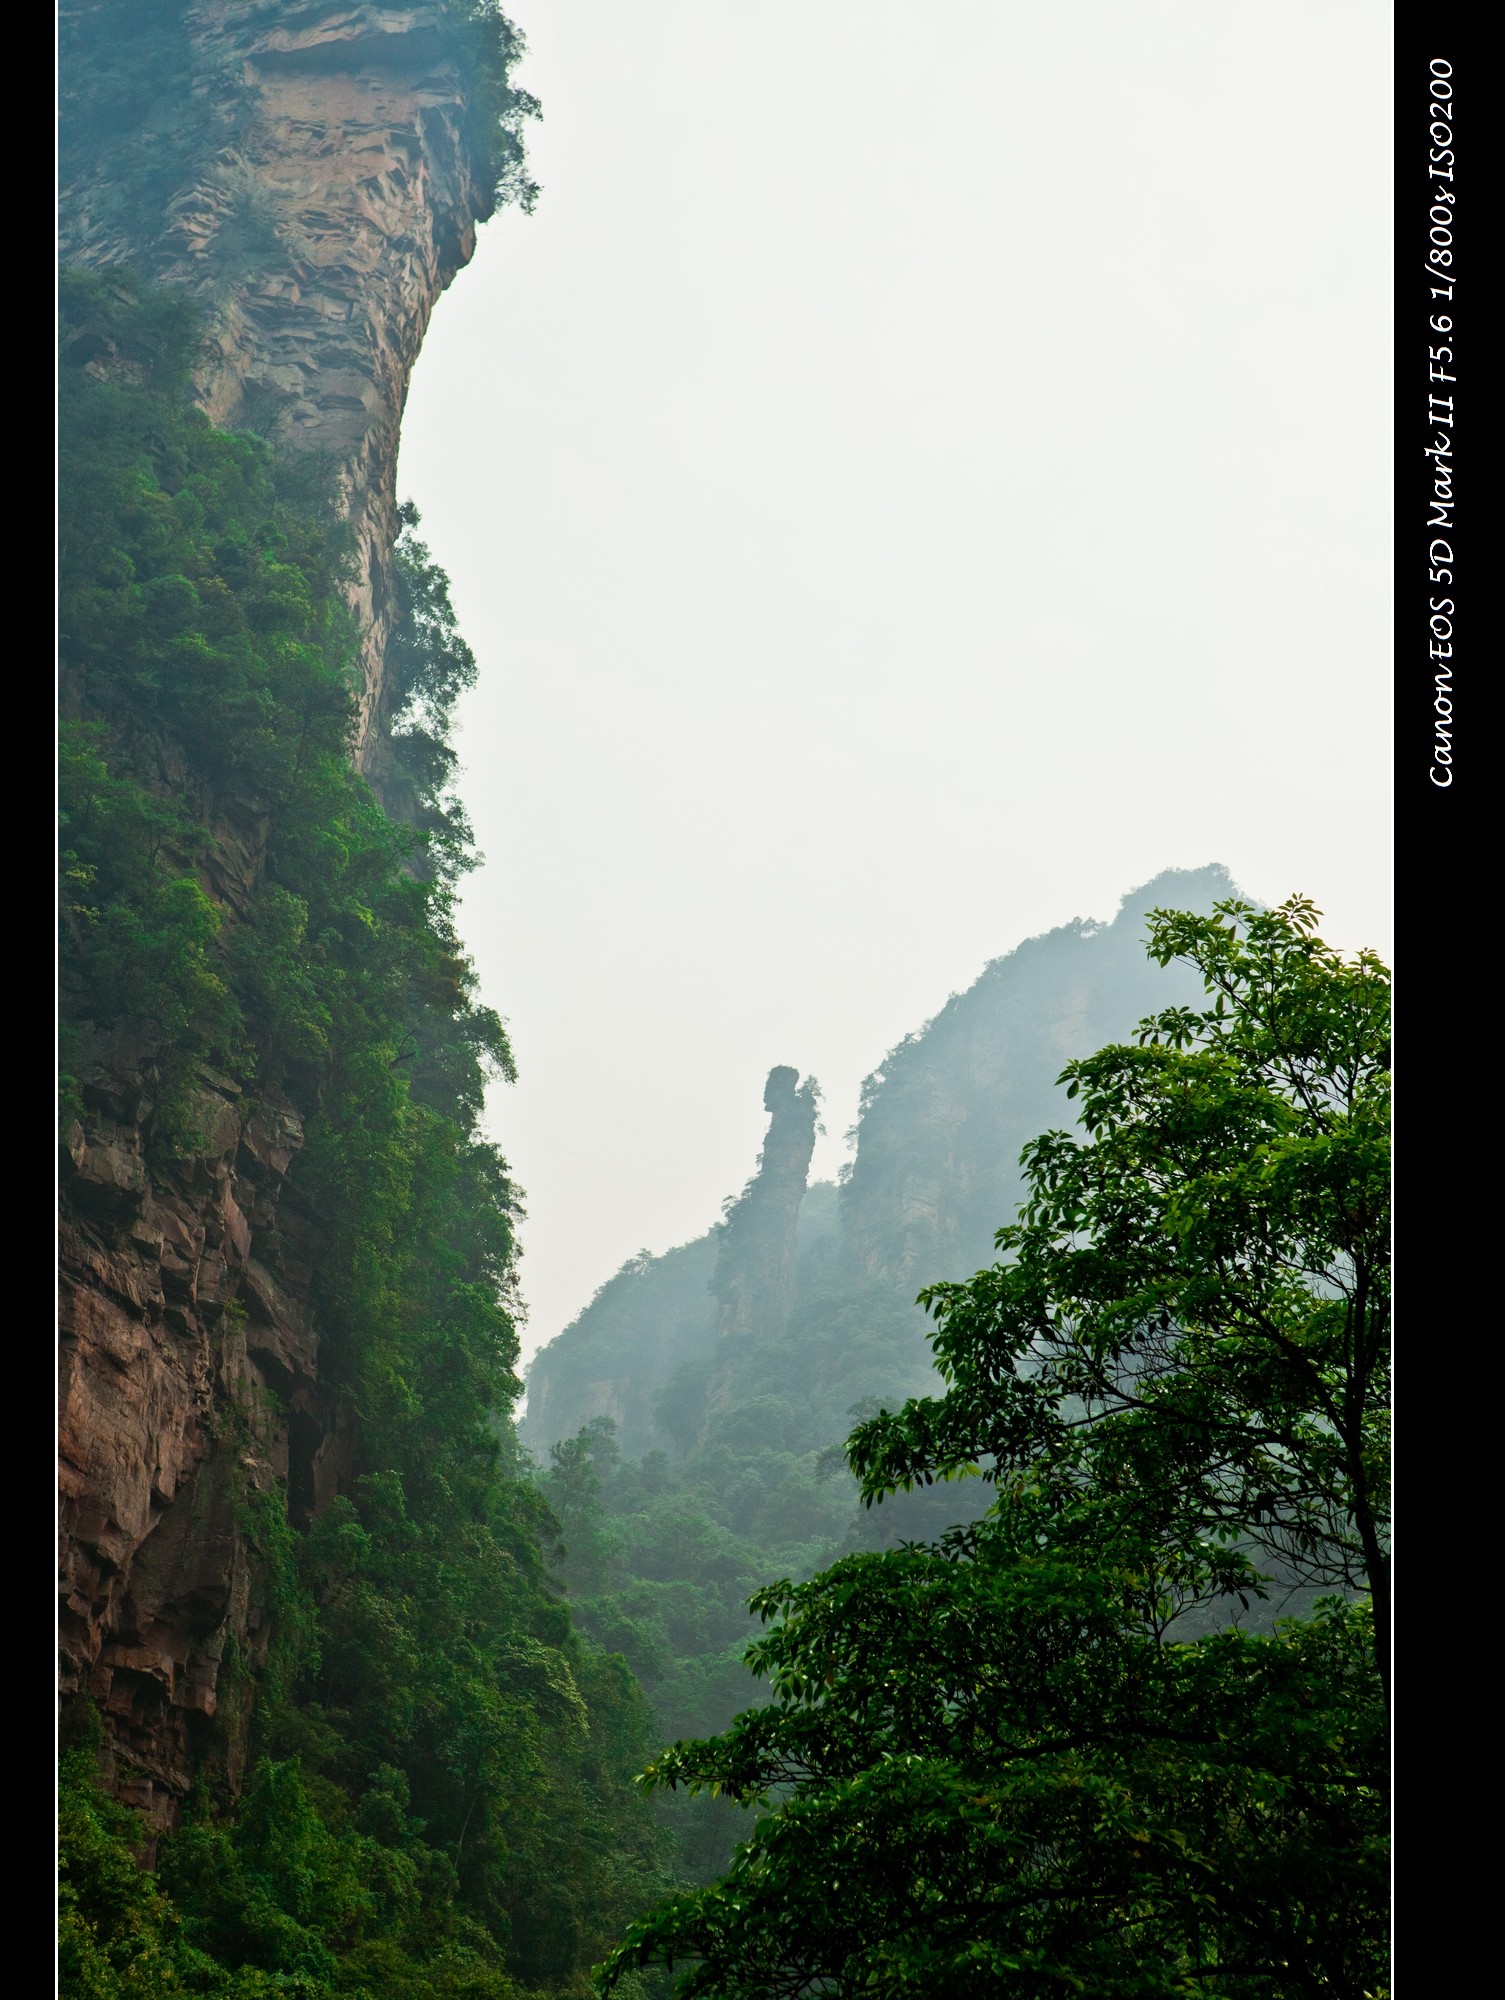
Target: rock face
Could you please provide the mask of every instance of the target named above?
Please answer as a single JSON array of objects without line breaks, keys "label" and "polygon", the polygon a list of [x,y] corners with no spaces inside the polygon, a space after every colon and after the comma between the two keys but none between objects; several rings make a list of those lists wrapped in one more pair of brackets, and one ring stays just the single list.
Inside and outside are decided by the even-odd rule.
[{"label": "rock face", "polygon": [[188,291],[202,304],[209,333],[196,384],[201,405],[217,425],[255,429],[309,457],[331,480],[354,533],[352,597],[363,637],[357,759],[365,759],[380,709],[382,662],[391,613],[390,556],[397,529],[395,479],[399,428],[412,369],[436,299],[474,252],[477,223],[492,212],[496,197],[476,173],[466,135],[472,87],[450,4],[332,4],[332,0],[131,0],[68,0],[62,10],[65,67],[113,63],[125,81],[85,102],[62,138],[61,252],[65,262],[100,267],[121,264]]},{"label": "rock face", "polygon": [[69,1166],[62,1233],[60,1440],[63,1689],[87,1688],[107,1722],[119,1790],[167,1828],[198,1767],[218,1757],[233,1784],[242,1747],[234,1711],[269,1640],[257,1499],[281,1480],[295,1515],[306,1517],[335,1491],[348,1439],[340,1412],[318,1380],[318,1340],[304,1301],[311,1230],[284,1181],[303,1140],[300,1117],[285,1101],[245,1102],[235,1084],[204,1071],[193,1111],[192,1152],[171,1162],[143,1158],[141,1135],[155,1081],[148,1060],[121,1044],[101,1048],[81,1082],[85,1111],[67,1135]]},{"label": "rock face", "polygon": [[797,1294],[799,1258],[811,1242],[806,1183],[816,1130],[817,1092],[813,1078],[800,1085],[797,1069],[781,1065],[769,1073],[762,1102],[771,1119],[756,1171],[738,1198],[727,1201],[724,1221],[702,1237],[657,1257],[643,1251],[604,1284],[574,1322],[535,1357],[528,1374],[528,1402],[518,1428],[525,1443],[542,1458],[551,1444],[573,1435],[595,1416],[612,1418],[621,1450],[633,1456],[662,1445],[682,1448],[700,1434],[706,1416],[726,1406],[737,1349],[756,1337],[775,1335],[785,1327]]},{"label": "rock face", "polygon": [[[339,5],[313,0],[64,0],[61,236],[64,261],[99,268],[124,265],[197,298],[208,330],[195,392],[214,423],[259,430],[330,482],[353,533],[352,595],[363,639],[358,758],[379,742],[399,426],[411,371],[436,298],[467,260],[496,196],[473,162],[472,71],[459,35],[457,3]],[[251,1678],[272,1637],[275,1509],[261,1503],[280,1486],[297,1523],[336,1493],[352,1456],[351,1422],[319,1375],[317,1332],[308,1303],[318,1235],[289,1176],[304,1137],[297,1109],[269,1094],[253,1104],[227,1078],[201,1074],[191,1135],[171,1157],[148,1157],[146,1141],[158,1081],[148,1052],[119,1039],[91,1050],[63,1163],[61,1358],[62,1655],[64,1689],[86,1687],[104,1715],[118,1790],[168,1828],[196,1772],[216,1760],[235,1783]],[[245,914],[264,865],[265,823],[221,805],[200,872],[204,888],[231,921]],[[186,773],[163,766],[163,790],[181,789]]]},{"label": "rock face", "polygon": [[[64,1136],[60,1262],[61,1688],[90,1693],[105,1720],[117,1787],[159,1830],[171,1827],[196,1771],[216,1761],[236,1783],[250,1682],[272,1636],[267,1567],[275,1516],[259,1504],[278,1485],[301,1525],[337,1492],[353,1447],[352,1419],[318,1374],[318,1336],[309,1301],[318,1234],[289,1177],[303,1143],[303,1121],[292,1103],[270,1092],[250,1101],[233,1081],[203,1069],[174,1157],[148,1154],[146,1139],[159,1081],[152,1050],[123,1032],[95,1040],[77,1086],[84,1110]],[[230,916],[243,912],[262,863],[262,825],[217,819],[202,886]]]}]

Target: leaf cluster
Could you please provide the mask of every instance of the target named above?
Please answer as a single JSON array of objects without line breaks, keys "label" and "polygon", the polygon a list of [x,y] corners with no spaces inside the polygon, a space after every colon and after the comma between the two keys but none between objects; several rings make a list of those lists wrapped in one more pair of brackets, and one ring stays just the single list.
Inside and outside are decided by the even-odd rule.
[{"label": "leaf cluster", "polygon": [[482,219],[514,201],[526,213],[531,213],[540,192],[527,167],[524,132],[527,122],[542,115],[538,100],[513,82],[513,73],[527,51],[524,37],[496,0],[444,0],[470,71],[472,91],[467,113],[467,135],[488,200]]},{"label": "leaf cluster", "polygon": [[1207,917],[1157,911],[1149,930],[1152,956],[1187,958],[1203,972],[1212,1002],[1203,1012],[1176,1008],[1143,1024],[1137,1041],[1070,1064],[1061,1079],[1080,1106],[1081,1130],[1043,1134],[1023,1154],[1029,1197],[1018,1221],[998,1232],[1001,1261],[966,1285],[937,1285],[921,1296],[938,1323],[933,1345],[947,1393],[873,1419],[853,1433],[849,1455],[867,1498],[974,1463],[1003,1483],[1025,1471],[1067,1504],[1082,1488],[1141,1525],[1154,1521],[1163,1548],[1193,1563],[1229,1537],[1262,1553],[1284,1576],[1314,1587],[1373,1590],[1385,1616],[1389,1355],[1388,1128],[1388,976],[1368,953],[1348,965],[1315,937],[1311,905],[1296,899],[1271,912],[1228,901]]}]

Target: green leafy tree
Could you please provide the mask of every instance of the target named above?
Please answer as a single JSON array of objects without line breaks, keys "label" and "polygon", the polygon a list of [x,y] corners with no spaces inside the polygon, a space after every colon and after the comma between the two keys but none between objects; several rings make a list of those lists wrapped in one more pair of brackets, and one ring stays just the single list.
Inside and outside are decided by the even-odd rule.
[{"label": "green leafy tree", "polygon": [[[998,1239],[1003,1260],[971,1281],[929,1291],[945,1393],[872,1416],[852,1434],[847,1455],[869,1498],[977,1473],[997,1490],[989,1515],[937,1541],[849,1557],[806,1584],[776,1584],[753,1601],[772,1628],[748,1656],[773,1698],[712,1741],[677,1745],[649,1769],[649,1783],[724,1793],[767,1810],[722,1881],[648,1916],[602,1970],[603,1993],[638,1965],[682,1966],[681,1993],[751,2000],[825,1992],[850,1995],[1377,1996],[1387,1991],[1383,1949],[1386,1539],[1388,978],[1370,954],[1346,962],[1317,938],[1312,907],[1296,898],[1273,912],[1225,902],[1211,917],[1155,912],[1149,949],[1199,967],[1212,1004],[1146,1021],[1136,1045],[1106,1049],[1064,1072],[1085,1130],[1048,1133],[1025,1151],[1027,1206]],[[1257,1601],[1297,1586],[1324,1592],[1305,1621],[1248,1617]]]}]

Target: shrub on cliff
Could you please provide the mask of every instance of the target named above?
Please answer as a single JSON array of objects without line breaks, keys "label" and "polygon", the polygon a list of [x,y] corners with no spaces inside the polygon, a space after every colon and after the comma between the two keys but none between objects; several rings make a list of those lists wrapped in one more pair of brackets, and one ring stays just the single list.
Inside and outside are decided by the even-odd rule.
[{"label": "shrub on cliff", "polygon": [[526,51],[524,37],[495,0],[446,0],[473,77],[467,132],[481,181],[489,188],[488,216],[499,207],[515,202],[530,214],[540,191],[527,169],[524,136],[526,121],[541,114],[537,100],[513,82],[513,73]]}]

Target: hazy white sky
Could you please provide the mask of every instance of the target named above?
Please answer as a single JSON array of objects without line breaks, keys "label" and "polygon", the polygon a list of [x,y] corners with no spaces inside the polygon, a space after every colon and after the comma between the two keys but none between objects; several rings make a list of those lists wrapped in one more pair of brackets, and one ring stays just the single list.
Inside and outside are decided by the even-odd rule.
[{"label": "hazy white sky", "polygon": [[483,670],[462,714],[463,787],[488,864],[467,886],[462,922],[488,997],[510,1020],[522,1081],[493,1099],[492,1124],[526,1190],[527,1352],[555,1334],[627,1255],[698,1235],[753,1168],[766,1070],[783,1061],[819,1076],[827,1104],[817,1173],[837,1170],[863,1075],[998,953],[1075,915],[1110,916],[1121,894],[1168,866],[1221,860],[1260,898],[1312,894],[1337,942],[1390,949],[1390,10],[1374,0],[909,0],[514,0],[531,51],[521,79],[545,104],[530,147],[543,195],[534,217],[500,216],[436,315],[408,404],[401,470]]}]

